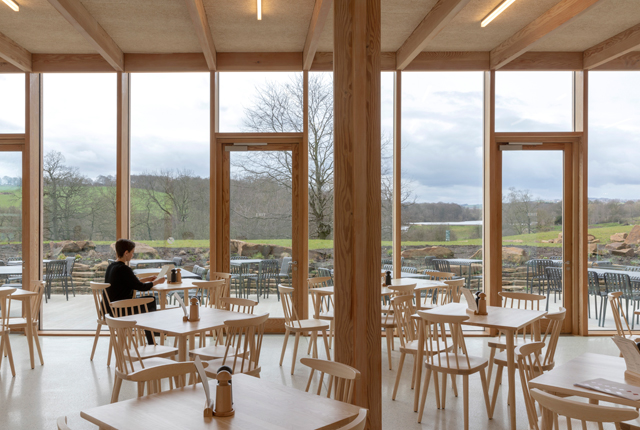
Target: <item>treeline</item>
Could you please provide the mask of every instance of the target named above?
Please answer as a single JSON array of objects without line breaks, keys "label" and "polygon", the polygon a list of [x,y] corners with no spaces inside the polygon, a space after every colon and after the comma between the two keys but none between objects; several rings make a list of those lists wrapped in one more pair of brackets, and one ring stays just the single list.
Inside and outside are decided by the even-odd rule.
[{"label": "treeline", "polygon": [[414,203],[403,205],[402,212],[402,223],[405,224],[420,222],[456,222],[478,220],[482,219],[482,212],[480,208],[468,207],[453,203],[445,203],[439,202],[437,203]]}]

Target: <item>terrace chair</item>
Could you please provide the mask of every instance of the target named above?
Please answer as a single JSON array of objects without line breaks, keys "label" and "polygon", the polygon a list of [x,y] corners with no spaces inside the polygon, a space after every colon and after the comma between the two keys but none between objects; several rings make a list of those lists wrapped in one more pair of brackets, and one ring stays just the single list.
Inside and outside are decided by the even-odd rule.
[{"label": "terrace chair", "polygon": [[[544,316],[542,320],[548,322],[544,335],[541,341],[545,346],[540,353],[541,362],[540,366],[543,371],[551,370],[555,365],[555,354],[559,337],[566,314],[566,309],[561,306],[559,312],[551,312]],[[498,390],[502,380],[503,369],[508,366],[507,356],[506,351],[503,350],[495,356],[494,362],[497,366],[496,377],[494,384],[494,388],[491,405],[491,415],[493,413],[497,399]],[[518,367],[518,361],[514,364]]]},{"label": "terrace chair", "polygon": [[[606,310],[608,295],[607,287],[605,283],[605,290],[601,291],[600,279],[597,273],[593,271],[588,271],[588,296],[594,296],[594,306],[595,316],[598,320],[598,326],[603,326],[604,322],[604,315],[606,314]],[[588,306],[588,317],[591,318],[590,306]],[[598,311],[598,298],[600,298],[600,311]]]},{"label": "terrace chair", "polygon": [[384,264],[382,267],[382,271],[386,272],[387,271],[393,271],[393,265],[391,264]]},{"label": "terrace chair", "polygon": [[[75,290],[74,286],[73,277],[72,277],[75,264],[76,260],[75,257],[66,257],[65,259],[67,264],[65,276],[65,282],[67,285],[67,290],[70,283],[72,291],[74,298],[75,296]],[[67,292],[67,301],[68,299],[68,290]]]},{"label": "terrace chair", "polygon": [[392,259],[388,258],[384,258],[381,260],[381,264],[383,265],[387,264],[388,265],[392,265],[393,263]]},{"label": "terrace chair", "polygon": [[[98,341],[101,331],[101,327],[106,324],[105,316],[110,308],[110,301],[106,289],[111,285],[107,283],[90,282],[90,288],[92,292],[97,315],[97,326],[95,334],[93,346],[90,358],[91,362],[94,356]],[[110,338],[109,343],[107,366],[110,366],[112,352],[113,346]]]},{"label": "terrace chair", "polygon": [[533,259],[525,262],[527,269],[526,288],[526,292],[531,291],[533,293],[534,284],[537,283],[538,287],[538,294],[542,294],[543,284],[547,279],[545,271],[546,267],[557,267],[557,263],[555,261],[547,259]]},{"label": "terrace chair", "polygon": [[425,256],[424,261],[424,262],[426,269],[428,269],[437,270],[435,266],[434,261],[437,258],[434,256]]},{"label": "terrace chair", "polygon": [[251,376],[260,377],[261,368],[259,360],[266,323],[270,313],[265,313],[261,315],[246,319],[236,319],[224,321],[224,324],[227,329],[227,334],[225,346],[226,350],[223,358],[215,359],[207,362],[209,366],[205,371],[210,378],[216,378],[218,370],[222,366],[227,366],[231,368],[231,373],[236,374],[243,373]]},{"label": "terrace chair", "polygon": [[[278,275],[277,280],[278,286],[284,282],[283,279],[287,279],[287,285],[291,287],[291,275],[292,269],[291,265],[292,257],[283,257],[281,261],[280,267],[280,271]],[[278,300],[280,300],[279,292],[277,289],[278,293]]]},{"label": "terrace chair", "polygon": [[205,268],[198,265],[194,265],[192,272],[196,275],[202,280],[206,280],[206,275],[207,271]]},{"label": "terrace chair", "polygon": [[[635,313],[637,302],[637,296],[632,291],[630,278],[627,274],[619,273],[607,272],[604,276],[606,289],[610,292],[608,296],[610,302],[612,297],[611,293],[621,292],[623,294],[615,296],[625,299],[625,312],[622,312],[628,325],[629,305],[629,301],[633,300],[633,312]],[[632,330],[634,327],[635,318],[632,318]],[[622,307],[620,305],[618,310],[622,311]],[[613,303],[612,305],[612,313],[613,311]],[[604,323],[604,318],[601,319]],[[614,320],[616,317],[614,314]],[[620,301],[618,301],[619,305]]]},{"label": "terrace chair", "polygon": [[46,284],[46,295],[45,297],[46,303],[48,298],[52,298],[51,297],[52,286],[53,282],[60,282],[63,287],[65,291],[67,300],[68,300],[68,289],[66,285],[66,274],[67,262],[64,260],[56,260],[45,263],[45,269],[44,280]]},{"label": "terrace chair", "polygon": [[556,396],[534,388],[529,393],[532,398],[539,403],[541,408],[548,411],[552,414],[552,418],[556,428],[559,428],[559,416],[565,417],[564,423],[568,429],[572,429],[571,420],[577,420],[581,423],[574,428],[586,428],[588,423],[594,423],[601,429],[603,423],[613,423],[619,430],[621,422],[636,419],[639,414],[635,409],[605,406],[589,403],[580,402]]},{"label": "terrace chair", "polygon": [[[469,375],[479,373],[480,375],[487,414],[490,420],[492,418],[488,392],[488,387],[485,370],[489,362],[482,357],[472,356],[468,354],[461,325],[470,317],[466,315],[436,315],[426,311],[418,311],[420,328],[423,334],[419,351],[426,351],[426,359],[425,363],[426,371],[423,384],[418,417],[418,422],[421,424],[430,380],[432,373],[435,381],[439,372],[443,374],[441,405],[444,410],[446,399],[446,375],[451,375],[453,380],[457,375],[462,375],[463,383],[464,429],[469,430]],[[448,327],[451,337],[446,336]],[[454,383],[454,394],[457,390]]]},{"label": "terrace chair", "polygon": [[329,277],[331,281],[328,281],[327,286],[333,286],[334,284],[333,279],[333,275],[330,269],[328,268],[318,268],[318,275],[321,277]]},{"label": "terrace chair", "polygon": [[230,260],[245,260],[249,259],[249,257],[243,256],[232,256],[231,255]]},{"label": "terrace chair", "polygon": [[404,266],[402,267],[401,268],[401,272],[409,273],[413,274],[417,274],[418,272],[416,267],[408,266]]},{"label": "terrace chair", "polygon": [[269,260],[264,260],[261,262],[260,269],[257,280],[259,292],[268,299],[269,296],[271,279],[275,282],[277,287],[278,278],[280,267],[279,261],[274,259]]},{"label": "terrace chair", "polygon": [[311,370],[305,391],[308,393],[316,370],[320,372],[317,395],[321,395],[325,373],[329,376],[326,398],[331,398],[331,392],[333,391],[333,399],[339,401],[346,403],[353,404],[356,381],[360,379],[361,374],[357,369],[342,363],[314,358],[302,358],[300,363],[312,369]]},{"label": "terrace chair", "polygon": [[41,365],[44,365],[43,356],[39,339],[38,331],[41,303],[45,290],[45,283],[42,281],[34,281],[32,284],[32,290],[36,295],[30,300],[31,312],[31,322],[22,317],[10,317],[7,322],[7,325],[12,332],[21,331],[26,333],[27,324],[31,324],[32,328],[33,340],[37,350]]},{"label": "terrace chair", "polygon": [[442,259],[434,259],[433,262],[435,269],[439,271],[439,272],[450,273],[453,275],[453,279],[463,279],[463,277],[461,276],[455,275],[451,269],[450,262],[446,260]]},{"label": "terrace chair", "polygon": [[625,266],[623,270],[626,271],[636,272],[640,272],[640,266]]},{"label": "terrace chair", "polygon": [[0,291],[0,303],[1,307],[0,322],[0,366],[1,366],[3,357],[7,355],[11,369],[12,375],[15,378],[15,368],[12,353],[9,334],[10,330],[8,323],[10,312],[10,308],[11,302],[10,295],[17,290],[14,288],[7,288]]},{"label": "terrace chair", "polygon": [[294,374],[297,353],[300,335],[305,334],[310,334],[313,345],[313,358],[317,358],[318,353],[317,342],[317,335],[319,331],[322,335],[324,340],[327,358],[331,359],[326,331],[330,328],[329,322],[316,319],[299,319],[296,310],[293,306],[292,294],[294,289],[280,285],[278,287],[280,294],[285,320],[285,334],[281,356],[279,365],[282,366],[288,340],[290,333],[295,333],[295,339],[292,364],[291,369],[291,374]]},{"label": "terrace chair", "polygon": [[354,420],[342,427],[336,430],[364,430],[366,425],[367,420],[368,410],[366,409],[360,409],[358,416]]},{"label": "terrace chair", "polygon": [[557,303],[557,298],[558,294],[563,294],[563,281],[562,268],[560,267],[546,266],[545,270],[547,281],[547,299],[546,306],[545,310],[548,311],[549,307],[550,295],[552,291],[554,295],[554,303]]},{"label": "terrace chair", "polygon": [[183,258],[178,256],[174,257],[173,256],[172,260],[175,267],[179,267],[182,266],[183,262]]}]

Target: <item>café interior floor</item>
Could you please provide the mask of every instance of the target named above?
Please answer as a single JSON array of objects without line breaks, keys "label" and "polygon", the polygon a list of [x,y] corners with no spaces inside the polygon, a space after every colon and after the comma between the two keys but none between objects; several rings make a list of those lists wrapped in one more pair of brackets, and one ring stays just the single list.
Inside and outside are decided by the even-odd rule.
[{"label": "caf\u00e9 interior floor", "polygon": [[[36,356],[36,368],[30,369],[25,337],[12,333],[11,339],[17,375],[12,379],[8,360],[4,357],[0,371],[0,429],[56,429],[55,421],[58,416],[67,415],[71,429],[96,429],[93,425],[79,416],[81,410],[109,403],[113,384],[114,364],[106,366],[108,337],[101,337],[93,363],[89,360],[93,337],[77,336],[40,336],[46,365],[40,366]],[[392,402],[391,395],[400,356],[397,346],[392,353],[393,372],[388,369],[385,342],[382,342],[382,421],[384,429],[463,429],[462,398],[455,398],[449,384],[445,411],[436,409],[432,385],[430,389],[422,425],[417,423],[417,413],[413,413],[413,391],[410,386],[412,358],[406,361],[397,398]],[[309,373],[307,368],[298,362],[294,376],[289,373],[294,342],[289,343],[283,366],[278,365],[283,339],[283,335],[265,335],[261,357],[262,379],[304,390]],[[470,429],[508,429],[507,392],[502,386],[493,420],[487,418],[478,374],[470,377]],[[617,349],[609,337],[584,337],[562,336],[559,343],[555,361],[561,364],[585,352],[592,352],[618,356]],[[486,337],[467,337],[467,345],[471,354],[489,357]],[[529,427],[522,398],[519,377],[517,380],[517,428],[522,429]],[[136,396],[135,384],[124,381],[119,400],[129,399]],[[305,357],[308,343],[305,339],[300,342],[298,357]]]}]

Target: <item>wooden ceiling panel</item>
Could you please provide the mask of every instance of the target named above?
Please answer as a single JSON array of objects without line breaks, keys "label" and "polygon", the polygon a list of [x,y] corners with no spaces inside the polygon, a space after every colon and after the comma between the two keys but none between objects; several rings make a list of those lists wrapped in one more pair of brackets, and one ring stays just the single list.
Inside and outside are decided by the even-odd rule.
[{"label": "wooden ceiling panel", "polygon": [[318,43],[318,47],[317,52],[333,52],[333,17],[334,11],[332,6],[323,31]]},{"label": "wooden ceiling panel", "polygon": [[437,0],[381,0],[381,48],[382,52],[396,52],[412,33],[432,8],[436,4]]},{"label": "wooden ceiling panel", "polygon": [[548,37],[539,41],[532,45],[532,51],[557,51],[560,46],[563,51],[583,51],[635,25],[640,23],[640,0],[601,0],[584,13],[574,18],[564,26],[551,33]]},{"label": "wooden ceiling panel", "polygon": [[302,52],[314,6],[314,0],[262,0],[262,20],[258,22],[256,14],[257,0],[203,0],[216,47],[218,52]]},{"label": "wooden ceiling panel", "polygon": [[53,8],[47,0],[19,0],[20,12],[15,12],[0,1],[0,31],[19,45],[32,53],[54,53],[91,54],[96,52],[94,48]]},{"label": "wooden ceiling panel", "polygon": [[480,23],[502,0],[472,0],[434,39],[423,51],[490,51],[549,9],[559,2],[559,0],[517,0],[500,15],[485,27],[481,28]]},{"label": "wooden ceiling panel", "polygon": [[201,52],[201,47],[198,40],[184,0],[81,0],[83,4],[91,14],[125,53],[166,53]]}]

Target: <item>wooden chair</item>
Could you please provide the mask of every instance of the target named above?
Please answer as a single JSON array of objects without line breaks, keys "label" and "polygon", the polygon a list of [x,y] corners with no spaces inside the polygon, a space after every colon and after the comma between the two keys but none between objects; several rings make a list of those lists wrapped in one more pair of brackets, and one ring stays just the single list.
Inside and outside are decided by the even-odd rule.
[{"label": "wooden chair", "polygon": [[453,303],[451,302],[460,303],[461,289],[465,287],[465,281],[464,277],[459,279],[443,280],[444,283],[448,285],[449,289],[449,293],[444,304]]},{"label": "wooden chair", "polygon": [[[111,285],[107,283],[90,282],[90,288],[92,292],[97,315],[97,327],[90,359],[92,361],[95,353],[102,326],[106,324],[105,316],[107,313],[108,306],[110,306],[110,301],[106,289]],[[112,344],[109,336],[109,345],[107,366],[110,366],[112,351]]]},{"label": "wooden chair", "polygon": [[[502,307],[509,308],[535,310],[540,310],[540,304],[547,296],[537,294],[514,292],[499,292],[498,294],[502,299]],[[505,350],[506,344],[502,339],[502,334],[500,331],[498,338],[489,341],[488,345],[490,349],[490,354],[488,372],[487,377],[490,382],[494,365],[495,354],[497,350]],[[521,333],[522,339],[516,334],[515,342],[517,343],[521,340],[526,343],[526,334],[528,333],[530,337],[530,341],[533,341],[533,330],[531,326],[527,326]]]},{"label": "wooden chair", "polygon": [[208,272],[207,276],[207,280],[214,281],[221,280],[225,280],[225,287],[222,293],[221,297],[230,297],[231,281],[231,277],[232,277],[231,273],[217,272]]},{"label": "wooden chair", "polygon": [[[136,351],[142,359],[147,359],[156,357],[173,358],[179,350],[175,347],[171,347],[163,345],[158,345],[155,340],[155,336],[152,336],[154,344],[152,345],[147,344],[145,335],[143,330],[135,328],[131,330],[133,334],[138,340],[138,345]],[[139,298],[117,301],[110,304],[114,317],[118,318],[148,312],[148,304],[154,301],[155,297],[143,297]],[[113,337],[111,339],[113,343]]]},{"label": "wooden chair", "polygon": [[635,342],[640,342],[640,335],[633,334],[629,326],[625,312],[623,308],[621,299],[624,293],[623,291],[616,291],[608,294],[608,300],[611,306],[611,313],[613,316],[618,336],[633,340]]},{"label": "wooden chair", "polygon": [[[515,355],[518,366],[525,404],[529,421],[529,430],[539,430],[540,426],[535,402],[531,397],[529,391],[529,381],[534,378],[543,374],[544,372],[540,358],[542,354],[542,350],[545,346],[544,342],[535,342],[527,344],[515,348]],[[492,412],[495,405],[492,402]]]},{"label": "wooden chair", "polygon": [[[422,396],[419,411],[418,423],[422,421],[423,413],[431,375],[434,372],[434,383],[435,377],[438,373],[455,376],[462,375],[463,381],[464,429],[469,430],[469,375],[476,373],[480,374],[487,413],[490,420],[491,416],[486,375],[484,370],[489,361],[481,357],[472,356],[468,354],[462,329],[463,322],[469,319],[469,315],[436,315],[426,311],[418,311],[422,324],[421,328],[423,335],[421,349],[426,352],[427,357],[425,362],[426,372],[422,389]],[[446,378],[443,379],[441,402],[444,410],[446,395]],[[448,326],[451,334],[449,342],[445,326]],[[444,347],[444,352],[439,351]]]},{"label": "wooden chair", "polygon": [[620,422],[636,419],[639,414],[635,409],[604,406],[588,403],[579,402],[559,397],[542,391],[538,389],[531,389],[530,392],[531,397],[538,402],[543,410],[543,414],[550,413],[556,429],[559,429],[559,416],[565,417],[566,427],[572,429],[572,420],[579,420],[581,428],[586,429],[588,423],[596,423],[600,429],[603,423],[614,423],[617,429],[620,429]]},{"label": "wooden chair", "polygon": [[[190,361],[186,362],[174,362],[155,366],[139,370],[129,375],[129,380],[138,383],[138,397],[144,396],[144,384],[147,383],[147,395],[162,392],[162,379],[168,379],[170,389],[174,389],[174,382],[176,387],[182,387],[188,384],[186,376],[190,375],[190,383],[195,383],[197,380],[197,369],[194,362]],[[203,368],[208,368],[208,362],[203,362]]]},{"label": "wooden chair", "polygon": [[262,342],[266,324],[269,314],[266,313],[249,319],[240,319],[228,320],[224,322],[225,326],[228,331],[226,341],[226,349],[224,358],[208,361],[210,371],[206,370],[207,376],[215,378],[220,367],[227,366],[232,369],[232,374],[244,373],[253,376],[259,377],[261,370],[259,361],[261,352]]},{"label": "wooden chair", "polygon": [[279,365],[282,366],[288,340],[290,333],[295,333],[295,338],[291,374],[294,374],[299,339],[302,334],[310,334],[313,345],[313,357],[317,358],[318,351],[317,344],[317,335],[319,331],[322,335],[324,340],[327,358],[330,359],[330,354],[328,341],[326,332],[330,326],[328,322],[316,319],[299,319],[296,311],[292,303],[292,298],[293,288],[280,285],[278,287],[284,312],[285,322],[285,336]]},{"label": "wooden chair", "polygon": [[196,291],[195,296],[200,298],[200,305],[212,308],[221,309],[220,299],[224,294],[227,287],[226,280],[222,279],[221,280],[205,281],[195,281],[192,283],[198,287]]},{"label": "wooden chair", "polygon": [[[316,309],[316,305],[319,305],[319,312],[318,319],[330,322],[329,323],[329,346],[331,349],[334,330],[334,304],[332,295],[326,296],[320,296],[310,293],[312,300],[312,305],[314,310]],[[330,277],[324,277],[308,278],[308,285],[309,293],[312,289],[330,286],[332,283],[332,278]],[[310,352],[310,348],[307,353],[308,355]],[[309,348],[312,346],[309,343]]]},{"label": "wooden chair", "polygon": [[[227,352],[227,347],[225,342],[223,341],[226,329],[224,328],[216,331],[216,337],[215,344],[206,347],[202,346],[200,348],[189,351],[191,356],[200,356],[202,360],[211,360],[224,357]],[[249,314],[253,314],[254,308],[259,303],[250,299],[236,298],[226,298],[222,297],[220,301],[223,307],[230,307],[229,311]],[[231,347],[235,347],[235,345],[231,345]]]},{"label": "wooden chair", "polygon": [[2,359],[5,355],[9,358],[9,363],[11,368],[12,376],[15,377],[15,370],[11,347],[10,342],[8,322],[10,313],[10,306],[11,302],[10,295],[16,291],[16,288],[7,288],[0,291],[0,303],[1,307],[0,322],[0,367],[2,363]]},{"label": "wooden chair", "polygon": [[[548,313],[544,318],[548,323],[544,335],[540,341],[546,345],[540,354],[544,354],[541,361],[541,367],[543,371],[551,370],[555,365],[555,354],[559,337],[566,314],[566,309],[561,307],[558,312]],[[495,355],[494,362],[497,366],[496,379],[494,383],[494,388],[491,405],[492,414],[497,400],[498,388],[501,383],[503,370],[508,364],[506,351],[503,351]],[[518,362],[516,361],[516,368],[518,368]]]},{"label": "wooden chair", "polygon": [[327,398],[331,398],[331,393],[333,390],[333,398],[339,401],[351,404],[353,403],[355,385],[356,381],[360,379],[361,375],[357,369],[342,363],[314,358],[301,358],[301,363],[311,368],[311,371],[305,391],[309,392],[315,371],[319,371],[320,375],[318,384],[317,395],[320,395],[323,385],[323,381],[325,374],[329,375],[327,391]]},{"label": "wooden chair", "polygon": [[[105,319],[110,330],[110,334],[116,360],[116,367],[114,383],[112,394],[111,403],[117,402],[121,386],[123,380],[132,380],[130,376],[141,370],[147,369],[152,367],[177,363],[174,361],[160,357],[154,357],[144,358],[140,351],[140,347],[145,343],[141,343],[136,326],[136,321],[119,320],[106,314]],[[141,385],[138,383],[138,395],[141,396]]]},{"label": "wooden chair", "polygon": [[360,409],[358,416],[351,422],[344,426],[339,428],[338,430],[364,430],[366,425],[367,419],[368,409]]},{"label": "wooden chair", "polygon": [[[396,400],[395,399],[407,353],[416,357],[418,350],[418,341],[417,336],[416,323],[412,316],[416,311],[412,296],[405,295],[403,296],[394,297],[391,301],[393,312],[397,326],[397,331],[400,342],[400,351],[401,355],[392,396],[392,400]],[[410,388],[414,388],[415,378],[415,366],[413,366],[412,383]]]},{"label": "wooden chair", "polygon": [[62,416],[57,419],[57,429],[60,430],[71,430],[69,426],[68,428],[67,422],[67,418],[66,416]]},{"label": "wooden chair", "polygon": [[35,344],[41,365],[44,365],[44,362],[38,333],[40,309],[43,296],[45,292],[45,281],[34,281],[32,284],[32,290],[37,295],[30,300],[31,312],[31,321],[29,323],[26,319],[21,317],[10,317],[7,322],[7,325],[10,330],[14,332],[19,331],[26,332],[26,328],[28,323],[32,325],[33,340]]}]

